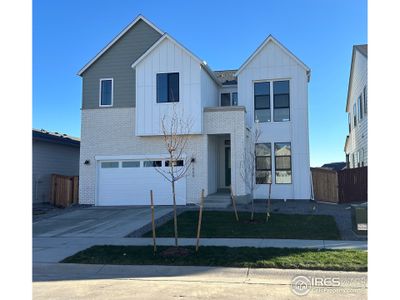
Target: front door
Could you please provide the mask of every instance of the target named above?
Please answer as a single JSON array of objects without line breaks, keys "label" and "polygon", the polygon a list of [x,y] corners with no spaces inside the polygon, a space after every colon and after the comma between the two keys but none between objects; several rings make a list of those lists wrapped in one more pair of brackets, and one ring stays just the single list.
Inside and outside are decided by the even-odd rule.
[{"label": "front door", "polygon": [[225,186],[227,186],[227,187],[231,185],[231,148],[229,147],[225,147]]}]

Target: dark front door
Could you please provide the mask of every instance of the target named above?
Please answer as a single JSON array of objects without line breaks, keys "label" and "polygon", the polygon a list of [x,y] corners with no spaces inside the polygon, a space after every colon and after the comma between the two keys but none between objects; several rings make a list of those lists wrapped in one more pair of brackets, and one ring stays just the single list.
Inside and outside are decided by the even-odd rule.
[{"label": "dark front door", "polygon": [[225,147],[225,186],[230,186],[231,184],[231,148],[229,147]]}]

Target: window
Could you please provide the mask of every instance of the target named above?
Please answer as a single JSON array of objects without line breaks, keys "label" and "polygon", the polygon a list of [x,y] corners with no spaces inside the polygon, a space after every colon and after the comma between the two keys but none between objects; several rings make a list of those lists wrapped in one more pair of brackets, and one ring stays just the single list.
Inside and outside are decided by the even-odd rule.
[{"label": "window", "polygon": [[292,183],[291,157],[291,143],[275,143],[275,183],[279,184]]},{"label": "window", "polygon": [[363,117],[363,109],[362,105],[363,107],[362,103],[363,105],[362,100],[362,93],[358,98],[358,102],[357,106],[358,104],[359,114],[359,119],[360,121]]},{"label": "window", "polygon": [[271,120],[270,101],[270,82],[256,82],[258,83],[254,83],[254,98],[255,116],[255,120],[259,122],[270,122]]},{"label": "window", "polygon": [[353,108],[353,127],[354,129],[357,125],[357,114],[356,103],[354,103]]},{"label": "window", "polygon": [[289,80],[283,81],[277,81],[273,82],[273,98],[274,108],[273,112],[274,118],[274,122],[281,122],[290,120],[290,105]]},{"label": "window", "polygon": [[111,79],[100,79],[100,106],[112,106],[113,104],[113,79],[109,78]]},{"label": "window", "polygon": [[157,74],[157,103],[178,102],[179,102],[179,73],[161,73]]},{"label": "window", "polygon": [[232,104],[233,106],[237,106],[238,104],[238,94],[237,92],[233,92],[232,95]]},{"label": "window", "polygon": [[256,165],[256,184],[265,184],[270,183],[272,182],[271,159],[271,144],[269,143],[259,143],[255,145],[256,159],[255,163]]},{"label": "window", "polygon": [[161,161],[144,161],[143,163],[143,167],[161,167],[162,163]]},{"label": "window", "polygon": [[231,104],[230,93],[221,93],[221,106],[230,106]]},{"label": "window", "polygon": [[367,87],[365,86],[363,90],[363,94],[364,106],[364,112],[366,115],[367,111]]},{"label": "window", "polygon": [[119,162],[102,162],[101,164],[101,168],[118,168],[119,166]]},{"label": "window", "polygon": [[139,168],[140,166],[140,161],[123,161],[122,164],[122,168]]},{"label": "window", "polygon": [[[183,160],[178,160],[173,162],[173,166],[177,166],[180,167],[184,165],[184,164]],[[170,166],[170,162],[171,161],[167,160],[165,162],[165,167],[169,167]]]},{"label": "window", "polygon": [[352,167],[355,168],[356,166],[356,160],[355,153],[353,153],[352,156]]}]

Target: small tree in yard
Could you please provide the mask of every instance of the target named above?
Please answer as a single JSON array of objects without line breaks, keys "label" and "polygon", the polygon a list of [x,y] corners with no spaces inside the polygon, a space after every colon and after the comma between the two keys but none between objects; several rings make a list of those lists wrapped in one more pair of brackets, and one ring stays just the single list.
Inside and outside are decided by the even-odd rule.
[{"label": "small tree in yard", "polygon": [[166,168],[156,167],[155,168],[163,177],[171,183],[171,187],[174,213],[174,226],[175,246],[178,246],[178,229],[177,220],[176,197],[175,183],[179,180],[186,176],[186,174],[190,167],[192,162],[193,156],[189,157],[185,155],[185,150],[190,139],[190,134],[192,126],[192,123],[190,119],[186,120],[176,112],[176,107],[174,106],[170,115],[164,114],[161,120],[161,127],[163,143],[168,153],[168,158],[166,161]]},{"label": "small tree in yard", "polygon": [[261,130],[259,129],[258,122],[256,122],[254,127],[252,127],[249,131],[248,141],[246,142],[247,148],[244,154],[244,158],[241,162],[241,176],[245,182],[247,188],[250,192],[252,203],[251,221],[254,221],[254,198],[253,193],[255,188],[256,180],[256,144],[258,141],[261,134]]}]

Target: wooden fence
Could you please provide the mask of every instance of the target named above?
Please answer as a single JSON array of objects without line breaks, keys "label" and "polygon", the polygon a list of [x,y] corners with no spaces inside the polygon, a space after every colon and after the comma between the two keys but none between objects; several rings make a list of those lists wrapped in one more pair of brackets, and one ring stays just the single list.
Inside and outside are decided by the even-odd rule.
[{"label": "wooden fence", "polygon": [[73,204],[77,204],[78,202],[79,180],[79,176],[65,176],[56,174],[52,174],[51,191],[51,200],[52,204],[58,207],[67,207]]},{"label": "wooden fence", "polygon": [[337,203],[339,202],[338,187],[338,175],[336,171],[322,168],[311,168],[313,184],[314,198],[315,200],[319,201]]},{"label": "wooden fence", "polygon": [[368,197],[367,192],[367,185],[368,181],[367,174],[367,167],[363,167],[359,168],[347,169],[337,171],[321,168],[311,168],[313,185],[314,196],[315,200],[320,201],[335,203],[366,202]]},{"label": "wooden fence", "polygon": [[342,170],[338,172],[338,178],[339,200],[340,203],[359,202],[367,202],[368,194],[368,172],[367,167],[358,167],[360,168],[346,169]]}]

